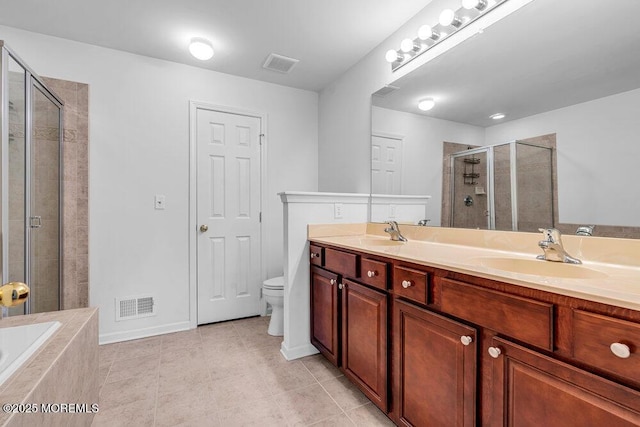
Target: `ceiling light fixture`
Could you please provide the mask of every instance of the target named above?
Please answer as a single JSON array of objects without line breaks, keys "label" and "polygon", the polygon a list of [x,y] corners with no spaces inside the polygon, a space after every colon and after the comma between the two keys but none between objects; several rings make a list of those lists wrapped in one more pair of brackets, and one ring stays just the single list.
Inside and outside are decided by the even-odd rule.
[{"label": "ceiling light fixture", "polygon": [[503,113],[496,113],[489,116],[489,117],[494,120],[499,120],[505,118],[505,114]]},{"label": "ceiling light fixture", "polygon": [[418,108],[423,111],[428,111],[432,109],[435,105],[435,100],[432,98],[425,98],[418,103]]},{"label": "ceiling light fixture", "polygon": [[436,41],[440,36],[440,34],[434,31],[432,27],[428,25],[423,25],[419,28],[418,33],[418,38],[421,40],[425,41],[429,39]]},{"label": "ceiling light fixture", "polygon": [[397,61],[402,61],[404,58],[404,56],[399,54],[396,50],[392,49],[391,49],[386,52],[385,57],[385,58],[389,63],[393,63]]},{"label": "ceiling light fixture", "polygon": [[413,51],[416,52],[420,50],[421,49],[421,45],[413,40],[408,38],[405,38],[401,43],[400,47],[402,52],[407,53],[409,53]]},{"label": "ceiling light fixture", "polygon": [[189,52],[196,58],[203,61],[209,60],[213,57],[214,53],[213,47],[211,43],[207,40],[203,38],[195,37],[197,38],[192,38],[189,47]]},{"label": "ceiling light fixture", "polygon": [[481,11],[487,7],[487,1],[485,0],[462,0],[462,7],[465,9],[470,10],[475,8],[476,9],[480,11]]},{"label": "ceiling light fixture", "polygon": [[461,19],[460,19],[452,9],[446,9],[442,11],[439,17],[439,24],[445,27],[452,26],[457,28],[461,27],[462,23]]},{"label": "ceiling light fixture", "polygon": [[455,33],[481,17],[485,15],[498,6],[507,2],[509,0],[457,0],[463,5],[456,10],[446,9],[439,15],[439,23],[433,26],[425,24],[418,29],[418,37],[414,39],[406,38],[401,42],[400,49],[390,49],[385,54],[386,61],[390,63],[392,72],[416,58],[443,41],[449,36]]}]

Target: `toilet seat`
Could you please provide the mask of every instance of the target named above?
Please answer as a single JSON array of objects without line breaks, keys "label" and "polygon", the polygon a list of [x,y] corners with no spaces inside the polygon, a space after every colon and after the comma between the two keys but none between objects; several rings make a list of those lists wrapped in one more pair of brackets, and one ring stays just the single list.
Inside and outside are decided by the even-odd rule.
[{"label": "toilet seat", "polygon": [[265,280],[263,283],[263,289],[278,290],[283,290],[284,288],[284,278],[285,277],[281,276],[280,277],[276,277],[271,279]]}]

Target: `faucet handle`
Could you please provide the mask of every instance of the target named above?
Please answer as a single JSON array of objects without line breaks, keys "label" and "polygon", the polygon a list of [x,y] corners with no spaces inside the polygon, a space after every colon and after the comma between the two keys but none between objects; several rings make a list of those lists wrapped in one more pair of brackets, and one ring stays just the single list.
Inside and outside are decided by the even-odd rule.
[{"label": "faucet handle", "polygon": [[561,234],[559,230],[554,228],[539,228],[539,231],[542,232],[546,241],[552,243],[560,243],[561,239]]}]

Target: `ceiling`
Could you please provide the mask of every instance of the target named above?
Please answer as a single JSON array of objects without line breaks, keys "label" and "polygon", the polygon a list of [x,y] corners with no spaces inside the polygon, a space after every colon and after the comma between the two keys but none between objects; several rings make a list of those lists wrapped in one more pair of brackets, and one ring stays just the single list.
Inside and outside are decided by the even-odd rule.
[{"label": "ceiling", "polygon": [[[31,0],[0,0],[0,24],[30,31],[209,69],[221,72],[303,89],[318,91],[345,72],[432,0],[214,0],[59,0],[53,1]],[[191,57],[187,49],[191,37],[205,37],[213,43],[215,55],[212,60],[201,62]],[[263,69],[262,65],[271,52],[301,60],[288,75]]]},{"label": "ceiling", "polygon": [[[504,113],[508,116],[500,122],[513,120],[631,90],[640,86],[640,26],[621,18],[640,16],[640,2],[636,0],[616,0],[615,5],[609,2],[569,0],[536,0],[525,6],[417,70],[391,84],[400,88],[385,97],[373,97],[373,105],[484,127],[500,123],[488,118],[493,113]],[[418,100],[432,96],[436,101],[436,106],[428,112],[422,112],[417,109]]]}]

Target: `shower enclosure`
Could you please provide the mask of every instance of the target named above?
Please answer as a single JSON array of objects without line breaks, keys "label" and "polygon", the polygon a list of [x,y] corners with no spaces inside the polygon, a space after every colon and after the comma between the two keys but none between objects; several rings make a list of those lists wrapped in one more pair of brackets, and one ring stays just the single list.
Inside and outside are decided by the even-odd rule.
[{"label": "shower enclosure", "polygon": [[1,53],[0,66],[0,97],[1,101],[0,120],[1,152],[0,159],[1,208],[0,212],[2,235],[1,253],[2,257],[1,267],[2,283],[17,281],[27,283],[31,289],[29,298],[24,305],[11,308],[3,314],[15,315],[59,310],[62,290],[61,269],[62,242],[61,235],[62,165],[62,125],[63,103],[15,53],[0,40]]},{"label": "shower enclosure", "polygon": [[454,227],[537,232],[539,227],[554,227],[554,208],[553,165],[552,148],[519,141],[512,141],[495,145],[473,148],[451,154],[450,198],[450,226]]}]

